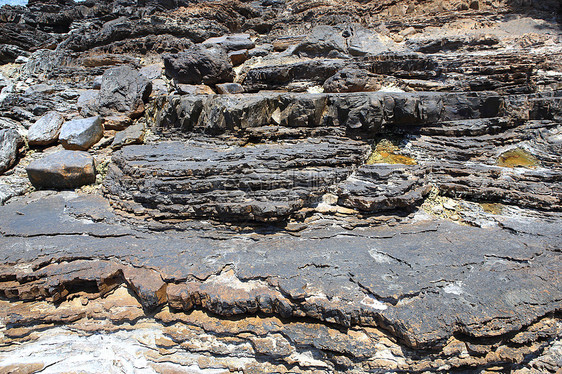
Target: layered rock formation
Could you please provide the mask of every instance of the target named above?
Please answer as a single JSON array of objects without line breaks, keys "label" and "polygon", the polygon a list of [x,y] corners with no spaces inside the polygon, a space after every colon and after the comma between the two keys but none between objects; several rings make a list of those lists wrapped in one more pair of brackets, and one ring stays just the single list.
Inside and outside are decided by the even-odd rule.
[{"label": "layered rock formation", "polygon": [[562,366],[561,278],[562,218],[562,39],[559,2],[494,0],[400,1],[193,1],[85,2],[33,0],[25,7],[3,6],[0,15],[0,372],[112,372],[185,373],[192,372],[295,373],[371,372],[558,373]]}]

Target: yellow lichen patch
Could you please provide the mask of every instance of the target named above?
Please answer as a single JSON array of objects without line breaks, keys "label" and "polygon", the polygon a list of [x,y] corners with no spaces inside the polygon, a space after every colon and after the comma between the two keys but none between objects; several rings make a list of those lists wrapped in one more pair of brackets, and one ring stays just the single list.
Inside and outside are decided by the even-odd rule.
[{"label": "yellow lichen patch", "polygon": [[480,203],[480,205],[485,212],[488,213],[492,214],[497,215],[501,214],[503,209],[503,205],[498,203]]},{"label": "yellow lichen patch", "polygon": [[526,167],[533,168],[539,165],[538,160],[526,150],[520,148],[516,148],[507,151],[501,154],[497,161],[497,165],[503,167],[508,167],[512,168],[517,167]]},{"label": "yellow lichen patch", "polygon": [[368,165],[379,163],[413,165],[417,164],[416,160],[410,157],[399,154],[400,150],[399,147],[394,144],[389,140],[383,139],[379,141],[371,154],[365,163]]}]

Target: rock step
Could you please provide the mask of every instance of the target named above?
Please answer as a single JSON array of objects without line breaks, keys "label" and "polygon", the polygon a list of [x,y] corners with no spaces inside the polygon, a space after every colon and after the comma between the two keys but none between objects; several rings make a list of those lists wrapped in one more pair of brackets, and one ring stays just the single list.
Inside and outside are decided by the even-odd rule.
[{"label": "rock step", "polygon": [[459,94],[426,92],[413,93],[362,92],[360,93],[326,94],[269,93],[235,95],[210,95],[170,96],[167,101],[160,103],[155,115],[157,125],[164,128],[178,128],[185,132],[197,131],[212,134],[219,134],[229,131],[236,131],[269,125],[278,125],[291,128],[300,127],[341,127],[347,131],[375,136],[383,125],[411,125],[418,126],[443,121],[485,118],[503,116],[502,104],[505,100],[494,92],[476,92]]},{"label": "rock step", "polygon": [[351,172],[353,166],[364,162],[371,148],[364,143],[345,138],[326,137],[321,139],[309,139],[297,142],[288,141],[242,147],[213,146],[210,141],[166,142],[142,146],[129,146],[115,153],[104,186],[111,197],[118,197],[125,209],[136,211],[145,211],[160,218],[211,218],[230,221],[248,220],[253,221],[274,221],[285,218],[301,208],[314,204],[329,187],[346,178]]}]

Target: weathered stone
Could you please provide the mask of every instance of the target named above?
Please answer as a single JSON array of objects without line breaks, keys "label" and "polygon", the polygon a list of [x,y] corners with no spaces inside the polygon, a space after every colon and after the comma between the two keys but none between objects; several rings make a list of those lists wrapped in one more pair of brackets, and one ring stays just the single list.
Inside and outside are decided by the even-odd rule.
[{"label": "weathered stone", "polygon": [[[125,147],[114,155],[105,185],[108,192],[122,200],[130,201],[130,207],[140,203],[161,210],[160,214],[170,217],[207,217],[222,220],[274,221],[284,219],[299,209],[313,204],[326,189],[344,178],[350,173],[351,167],[365,159],[365,144],[346,139],[328,138],[324,140],[311,139],[300,142],[285,142],[278,144],[261,144],[253,147],[211,148],[203,142],[187,143],[170,142],[151,145]],[[155,184],[150,180],[156,175],[168,176],[166,182],[162,180]],[[309,169],[310,171],[293,169],[293,165]]]},{"label": "weathered stone", "polygon": [[207,48],[200,46],[194,46],[188,50],[177,54],[172,54],[164,55],[164,63],[166,75],[180,83],[193,84],[214,84],[224,82],[231,82],[234,77],[232,66],[228,57],[222,48]]},{"label": "weathered stone", "polygon": [[375,75],[365,70],[350,68],[344,68],[336,73],[335,75],[327,79],[323,84],[324,92],[338,93],[349,92],[378,91],[381,87],[376,75]]},{"label": "weathered stone", "polygon": [[4,173],[7,170],[13,166],[16,162],[18,157],[18,153],[24,142],[23,137],[14,129],[9,128],[5,129],[0,129],[0,174]]},{"label": "weathered stone", "polygon": [[233,66],[237,66],[240,65],[245,62],[248,58],[248,51],[244,49],[244,50],[233,51],[228,53],[228,56]]},{"label": "weathered stone", "polygon": [[99,90],[84,90],[80,95],[77,100],[77,106],[79,111],[82,116],[92,116],[97,115],[98,110],[99,94]]},{"label": "weathered stone", "polygon": [[93,157],[86,152],[63,150],[46,156],[38,160],[31,163],[26,169],[31,183],[37,188],[67,189],[80,187],[84,185],[95,183],[95,166]]},{"label": "weathered stone", "polygon": [[144,140],[145,130],[145,124],[139,123],[128,127],[124,130],[118,132],[115,136],[111,146],[114,149],[118,149],[124,146],[132,144],[142,144]]},{"label": "weathered stone", "polygon": [[235,83],[225,83],[221,84],[217,84],[216,87],[218,93],[221,94],[239,94],[244,92],[243,86],[239,84]]},{"label": "weathered stone", "polygon": [[28,141],[30,145],[46,145],[54,143],[58,140],[62,124],[64,123],[64,117],[60,114],[56,112],[48,112],[30,127],[28,133]]},{"label": "weathered stone", "polygon": [[135,70],[127,66],[121,66],[109,69],[103,75],[99,96],[99,102],[100,112],[104,114],[109,114],[114,111],[120,112],[125,114],[132,118],[137,118],[144,112],[144,102],[148,99],[152,87],[150,81]]},{"label": "weathered stone", "polygon": [[223,48],[228,51],[232,51],[252,49],[255,45],[250,38],[250,34],[232,34],[219,37],[210,38],[202,43],[205,46],[218,46]]},{"label": "weathered stone", "polygon": [[86,150],[96,143],[102,138],[104,129],[103,125],[103,121],[101,117],[98,116],[92,117],[80,119],[75,119],[64,123],[61,128],[59,139],[65,149],[78,150]]}]

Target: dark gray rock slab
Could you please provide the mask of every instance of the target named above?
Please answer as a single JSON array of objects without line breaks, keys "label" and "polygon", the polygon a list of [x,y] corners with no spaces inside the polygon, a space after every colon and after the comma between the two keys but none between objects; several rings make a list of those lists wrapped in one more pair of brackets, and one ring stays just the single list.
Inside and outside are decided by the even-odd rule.
[{"label": "dark gray rock slab", "polygon": [[0,174],[4,173],[7,170],[13,166],[17,162],[18,153],[24,142],[23,137],[19,134],[17,130],[10,128],[6,128],[4,129],[0,129]]},{"label": "dark gray rock slab", "polygon": [[72,120],[64,123],[61,128],[59,139],[65,149],[78,150],[86,150],[96,143],[102,138],[104,129],[103,124],[103,119],[99,116]]},{"label": "dark gray rock slab", "polygon": [[64,117],[58,112],[51,111],[43,116],[29,128],[28,135],[28,141],[30,145],[46,145],[54,143],[58,140],[62,124],[64,123]]},{"label": "dark gray rock slab", "polygon": [[380,90],[381,86],[376,75],[371,73],[367,70],[351,68],[344,68],[328,79],[323,83],[324,92],[331,93],[355,92],[374,91]]},{"label": "dark gray rock slab", "polygon": [[176,54],[168,54],[163,56],[166,75],[180,83],[191,84],[213,84],[227,82],[232,82],[234,78],[234,73],[231,62],[226,53],[222,48],[215,47],[207,48],[200,46],[195,46],[187,50]]},{"label": "dark gray rock slab", "polygon": [[80,187],[84,185],[95,183],[95,165],[93,157],[85,152],[77,151],[63,150],[46,156],[29,164],[26,169],[29,178],[31,182],[36,188],[59,189],[68,189]]},{"label": "dark gray rock slab", "polygon": [[124,146],[134,144],[143,144],[146,128],[146,126],[142,123],[137,123],[137,124],[130,126],[124,130],[117,132],[111,145],[112,149],[118,149]]}]

